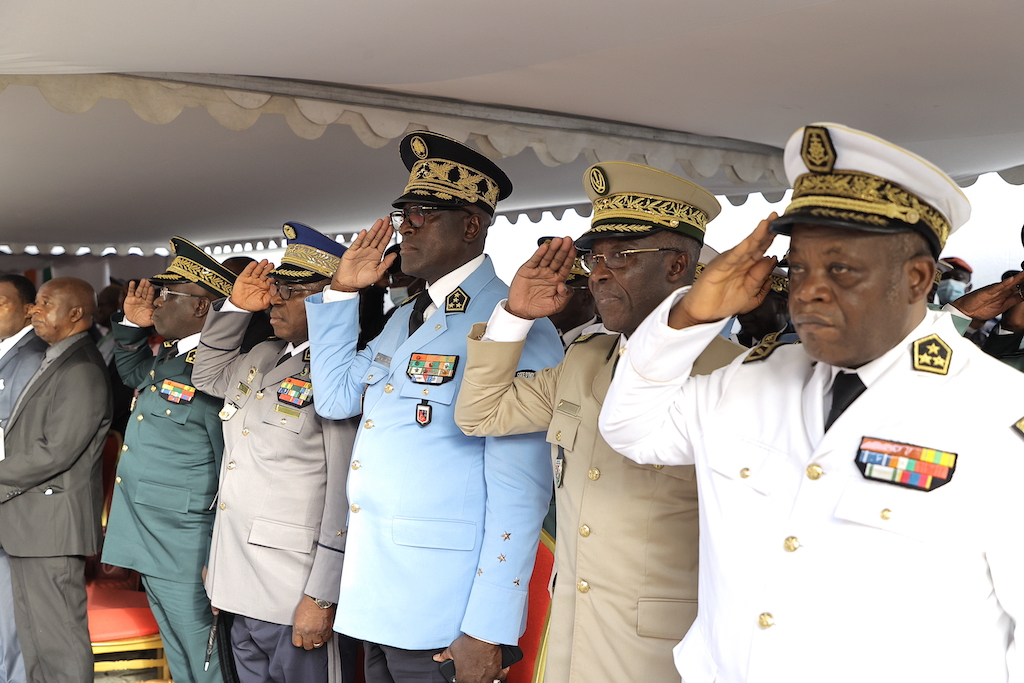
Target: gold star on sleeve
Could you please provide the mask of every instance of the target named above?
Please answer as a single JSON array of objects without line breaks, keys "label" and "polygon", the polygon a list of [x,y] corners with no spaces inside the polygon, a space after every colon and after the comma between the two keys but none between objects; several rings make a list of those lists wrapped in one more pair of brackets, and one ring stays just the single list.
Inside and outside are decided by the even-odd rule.
[{"label": "gold star on sleeve", "polygon": [[513,581],[514,585],[519,586],[520,584],[520,580],[518,577]]},{"label": "gold star on sleeve", "polygon": [[508,532],[502,533],[502,537],[504,541],[509,541],[511,538],[511,534]]},{"label": "gold star on sleeve", "polygon": [[504,562],[506,561],[506,557],[504,554],[500,554],[497,558],[499,562]]}]

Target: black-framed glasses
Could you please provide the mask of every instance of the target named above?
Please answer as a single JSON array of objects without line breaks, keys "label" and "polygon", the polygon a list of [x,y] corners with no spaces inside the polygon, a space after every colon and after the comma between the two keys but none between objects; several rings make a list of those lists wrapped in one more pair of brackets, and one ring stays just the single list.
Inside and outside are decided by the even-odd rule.
[{"label": "black-framed glasses", "polygon": [[464,207],[446,207],[430,206],[412,205],[402,209],[392,211],[389,215],[394,229],[399,229],[406,219],[413,228],[421,228],[425,223],[427,213],[442,211],[463,211],[467,213],[472,213]]},{"label": "black-framed glasses", "polygon": [[286,301],[290,299],[293,293],[297,293],[301,295],[307,295],[322,291],[326,284],[325,283],[316,287],[302,287],[279,283],[275,281],[271,281],[270,286],[270,291],[271,295],[277,294],[281,299]]},{"label": "black-framed glasses", "polygon": [[170,290],[168,287],[155,287],[156,296],[165,302],[169,301],[170,296],[180,297],[201,298],[208,298],[202,295],[198,295]]},{"label": "black-framed glasses", "polygon": [[610,269],[619,269],[625,267],[628,261],[627,257],[634,254],[649,253],[668,251],[681,253],[681,249],[671,248],[648,248],[646,249],[633,249],[614,252],[608,254],[588,253],[582,256],[581,260],[584,270],[590,273],[596,268],[597,264],[600,260],[604,260],[606,266]]}]

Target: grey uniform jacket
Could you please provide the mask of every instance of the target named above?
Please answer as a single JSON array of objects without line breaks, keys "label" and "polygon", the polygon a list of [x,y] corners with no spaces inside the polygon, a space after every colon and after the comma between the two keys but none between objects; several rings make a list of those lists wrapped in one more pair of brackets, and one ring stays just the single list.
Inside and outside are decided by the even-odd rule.
[{"label": "grey uniform jacket", "polygon": [[107,369],[93,341],[85,334],[54,360],[28,388],[8,420],[4,440],[6,456],[0,463],[0,544],[9,555],[24,557],[44,557],[95,554],[99,548],[102,498],[101,457],[112,414],[110,386]]},{"label": "grey uniform jacket", "polygon": [[36,335],[34,331],[29,331],[0,360],[0,427],[5,427],[9,416],[14,407],[18,397],[25,386],[39,367],[48,345]]},{"label": "grey uniform jacket", "polygon": [[[251,315],[212,310],[203,330],[192,377],[198,389],[225,398],[225,447],[206,585],[214,607],[277,624],[292,624],[295,608],[304,594],[337,603],[344,554],[347,507],[345,489],[349,460],[355,432],[355,422],[321,419],[303,391],[303,383],[310,382],[308,349],[277,365],[288,343],[282,340],[263,341],[246,354],[238,352]],[[294,394],[289,400],[278,396],[285,384],[284,391]]]}]

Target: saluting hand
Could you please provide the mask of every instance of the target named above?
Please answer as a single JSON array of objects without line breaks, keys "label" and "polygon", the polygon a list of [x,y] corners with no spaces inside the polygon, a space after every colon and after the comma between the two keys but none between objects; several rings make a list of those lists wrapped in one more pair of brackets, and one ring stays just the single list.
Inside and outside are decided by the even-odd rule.
[{"label": "saluting hand", "polygon": [[129,282],[126,298],[123,304],[125,319],[138,326],[144,328],[150,327],[154,324],[152,318],[154,309],[155,289],[147,279],[143,279],[137,284]]},{"label": "saluting hand", "polygon": [[512,314],[525,319],[535,319],[549,316],[563,309],[571,297],[573,292],[565,283],[568,277],[576,255],[576,250],[570,237],[560,238],[555,237],[551,242],[541,245],[526,263],[519,268],[511,284],[506,309]]},{"label": "saluting hand", "polygon": [[756,308],[764,299],[770,288],[770,276],[777,262],[776,257],[765,257],[764,253],[773,242],[774,236],[769,229],[770,223],[779,216],[773,212],[768,218],[760,222],[755,230],[738,245],[715,258],[705,268],[690,290],[670,311],[668,322],[671,327],[679,329],[693,325],[718,321]]},{"label": "saluting hand", "polygon": [[1024,294],[1022,290],[1024,286],[1024,271],[1001,282],[986,286],[967,294],[952,302],[951,305],[973,319],[974,325],[979,326],[984,322],[1003,313],[1013,306],[1024,302]]},{"label": "saluting hand", "polygon": [[237,277],[232,289],[232,293],[229,300],[235,306],[245,311],[254,312],[266,310],[271,304],[271,297],[270,293],[271,281],[269,274],[276,266],[265,259],[258,262],[249,263]]},{"label": "saluting hand", "polygon": [[377,282],[383,277],[398,254],[391,254],[381,260],[394,232],[390,219],[377,219],[369,231],[362,230],[344,254],[330,286],[333,291],[356,292]]}]

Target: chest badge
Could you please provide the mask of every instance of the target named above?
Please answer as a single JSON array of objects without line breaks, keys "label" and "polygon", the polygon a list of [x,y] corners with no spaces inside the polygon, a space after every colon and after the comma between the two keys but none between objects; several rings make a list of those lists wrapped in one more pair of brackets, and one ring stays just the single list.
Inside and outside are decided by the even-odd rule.
[{"label": "chest badge", "polygon": [[438,385],[453,380],[459,356],[455,355],[436,355],[415,353],[411,355],[409,364],[407,368],[407,376],[415,383]]},{"label": "chest badge", "polygon": [[255,366],[251,366],[248,371],[246,378],[246,382],[251,384],[255,378],[257,374],[257,369]]},{"label": "chest badge", "polygon": [[951,349],[937,334],[933,334],[918,340],[913,343],[913,366],[915,370],[942,375],[948,374],[952,353]]},{"label": "chest badge", "polygon": [[160,395],[167,401],[178,404],[183,403],[190,403],[193,399],[196,391],[195,387],[164,379],[160,389]]},{"label": "chest badge", "polygon": [[445,313],[461,313],[465,312],[469,304],[471,297],[460,287],[458,287],[446,297],[445,304]]},{"label": "chest badge", "polygon": [[429,425],[432,420],[432,407],[427,400],[423,399],[416,407],[416,413],[415,418],[417,423],[422,427]]},{"label": "chest badge", "polygon": [[239,408],[236,404],[230,401],[226,401],[223,407],[218,413],[218,417],[223,421],[228,421],[236,414]]},{"label": "chest badge", "polygon": [[311,382],[292,377],[287,377],[278,388],[278,399],[280,402],[296,406],[301,408],[313,403],[313,387]]},{"label": "chest badge", "polygon": [[916,490],[928,492],[946,484],[951,480],[955,469],[957,454],[929,448],[870,437],[863,437],[858,452],[856,463],[865,479],[884,482]]}]

